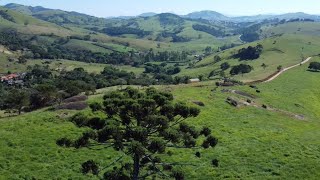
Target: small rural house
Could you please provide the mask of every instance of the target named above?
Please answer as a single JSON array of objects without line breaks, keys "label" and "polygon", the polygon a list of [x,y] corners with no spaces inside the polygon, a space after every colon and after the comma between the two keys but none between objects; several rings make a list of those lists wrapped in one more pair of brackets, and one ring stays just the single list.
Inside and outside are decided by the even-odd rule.
[{"label": "small rural house", "polygon": [[199,78],[193,78],[195,79],[190,79],[189,78],[188,83],[199,83],[200,81],[200,79]]}]

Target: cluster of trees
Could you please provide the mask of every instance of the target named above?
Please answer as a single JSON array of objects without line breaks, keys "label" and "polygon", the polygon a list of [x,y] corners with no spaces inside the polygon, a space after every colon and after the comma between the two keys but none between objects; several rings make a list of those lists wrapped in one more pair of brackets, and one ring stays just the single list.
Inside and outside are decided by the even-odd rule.
[{"label": "cluster of trees", "polygon": [[205,32],[212,35],[217,37],[221,37],[225,36],[225,32],[220,30],[218,30],[212,27],[204,25],[196,24],[192,26],[194,30],[199,31]]},{"label": "cluster of trees", "polygon": [[150,62],[154,61],[159,62],[171,62],[186,61],[188,56],[188,53],[185,51],[180,52],[176,51],[167,51],[159,52],[155,53],[153,49],[151,49],[144,55],[143,55],[142,59],[144,59],[144,62]]},{"label": "cluster of trees", "polygon": [[262,53],[263,47],[261,44],[259,44],[255,47],[250,46],[247,48],[243,48],[239,50],[237,54],[233,55],[234,58],[239,58],[241,60],[252,60],[257,59],[259,58],[261,53]]},{"label": "cluster of trees", "polygon": [[144,37],[145,36],[150,35],[151,32],[149,32],[136,28],[134,28],[123,26],[119,27],[110,27],[102,29],[101,32],[107,34],[111,36],[117,36],[125,34],[132,34],[136,35],[140,37]]},{"label": "cluster of trees", "polygon": [[[77,127],[82,128],[91,129],[81,135],[78,139],[74,140],[64,137],[56,141],[57,145],[64,147],[73,147],[77,149],[89,147],[95,149],[94,147],[112,147],[116,150],[125,154],[115,159],[109,168],[101,167],[91,159],[82,164],[82,172],[85,174],[91,173],[95,175],[102,175],[106,179],[136,180],[141,179],[165,179],[170,178],[179,179],[184,179],[184,173],[175,169],[175,165],[181,166],[182,164],[171,162],[161,158],[167,154],[173,154],[172,149],[179,148],[192,149],[190,148],[206,149],[215,147],[218,143],[218,139],[212,135],[211,130],[207,127],[199,129],[187,123],[187,119],[198,116],[200,112],[199,108],[192,107],[180,102],[175,104],[172,93],[161,92],[153,88],[149,88],[145,91],[140,91],[130,88],[120,91],[114,91],[109,93],[104,96],[103,103],[95,103],[90,106],[93,112],[99,112],[104,113],[106,118],[99,116],[91,118],[81,114],[77,114],[70,119]],[[198,150],[193,158],[201,158],[201,154]],[[217,165],[217,160],[215,159],[213,164]]]},{"label": "cluster of trees", "polygon": [[4,45],[10,49],[11,50],[16,51],[14,50],[19,50],[23,49],[23,48],[28,46],[28,41],[22,39],[18,33],[17,32],[17,31],[10,29],[6,29],[0,32],[0,44]]},{"label": "cluster of trees", "polygon": [[163,74],[171,75],[178,74],[181,70],[179,66],[167,66],[167,64],[166,63],[162,63],[158,65],[158,64],[147,63],[145,66],[145,73]]},{"label": "cluster of trees", "polygon": [[245,33],[240,36],[242,37],[240,37],[242,41],[249,42],[253,42],[259,40],[260,37],[258,33],[256,32],[248,32],[250,33]]},{"label": "cluster of trees", "polygon": [[132,56],[128,53],[120,52],[113,52],[108,54],[100,52],[94,52],[87,50],[80,50],[67,48],[63,45],[66,43],[72,38],[90,39],[90,36],[80,37],[58,38],[54,43],[50,44],[38,44],[37,42],[38,36],[27,37],[20,34],[15,30],[9,29],[0,32],[0,43],[8,47],[9,49],[14,51],[19,50],[23,50],[28,49],[28,51],[24,51],[24,58],[32,58],[36,59],[40,58],[45,59],[64,59],[75,60],[85,62],[112,64],[134,64]]},{"label": "cluster of trees", "polygon": [[248,73],[252,71],[253,69],[253,67],[249,65],[245,64],[239,64],[241,65],[233,66],[230,72],[231,75],[235,75]]},{"label": "cluster of trees", "polygon": [[318,62],[311,62],[308,68],[311,70],[315,71],[319,71],[320,69],[320,63]]},{"label": "cluster of trees", "polygon": [[251,42],[259,40],[259,34],[257,32],[260,30],[263,23],[257,23],[259,24],[255,24],[248,27],[245,27],[235,30],[235,33],[240,34],[241,34],[241,40],[247,42]]},{"label": "cluster of trees", "polygon": [[179,36],[175,34],[173,35],[172,36],[172,42],[188,42],[192,39],[185,37]]},{"label": "cluster of trees", "polygon": [[172,38],[171,42],[187,42],[191,40],[190,38],[179,36],[178,34],[182,32],[183,28],[180,28],[180,27],[176,29],[172,32],[166,31],[162,31],[164,32],[159,33],[156,39],[156,41],[161,41],[163,37],[164,38]]},{"label": "cluster of trees", "polygon": [[41,58],[44,59],[66,59],[79,61],[91,63],[118,64],[130,65],[138,66],[148,62],[156,61],[161,62],[166,62],[187,61],[188,53],[184,51],[180,52],[176,51],[172,51],[154,52],[152,48],[146,53],[140,53],[138,54],[132,51],[130,52],[118,52],[114,51],[111,53],[93,52],[89,50],[83,50],[67,48],[64,46],[70,39],[75,38],[83,40],[90,40],[90,35],[82,37],[76,36],[65,38],[58,38],[51,44],[44,44],[38,43],[38,36],[23,36],[16,31],[11,29],[8,29],[0,32],[0,44],[7,46],[11,50],[23,50],[23,58],[28,59],[32,58],[37,59]]},{"label": "cluster of trees", "polygon": [[130,73],[110,66],[105,67],[101,73],[97,74],[87,72],[82,68],[77,68],[71,71],[63,71],[58,74],[52,72],[49,68],[49,66],[43,66],[37,65],[28,67],[28,70],[23,80],[23,86],[12,86],[4,84],[0,85],[0,109],[10,110],[14,110],[20,113],[24,106],[24,110],[32,110],[40,108],[60,102],[64,99],[74,96],[84,92],[87,94],[91,94],[95,93],[96,89],[119,85],[140,85],[145,86],[163,84],[173,84],[188,83],[190,77],[186,76],[182,77],[172,77],[171,75],[179,73],[181,69],[177,66],[165,67],[168,66],[164,63],[159,65],[146,64],[146,73],[152,73],[152,75],[144,74],[138,76],[131,72]]},{"label": "cluster of trees", "polygon": [[0,17],[2,17],[4,19],[15,23],[15,19],[9,14],[8,15],[8,10],[0,10]]},{"label": "cluster of trees", "polygon": [[24,87],[15,87],[3,84],[0,89],[1,91],[1,95],[5,95],[0,102],[1,109],[11,110],[15,110],[21,113],[22,107],[27,107],[31,110],[47,106],[58,102],[63,99],[77,95],[83,92],[87,94],[94,93],[96,89],[101,88],[118,85],[149,85],[157,83],[155,79],[151,79],[146,75],[137,77],[134,73],[129,73],[125,71],[122,71],[112,67],[107,67],[99,74],[91,74],[87,72],[82,68],[77,68],[71,71],[66,72],[62,72],[58,75],[53,73],[47,66],[34,65],[36,66],[29,67],[26,75],[23,80],[24,82]]},{"label": "cluster of trees", "polygon": [[306,19],[308,18],[304,19],[297,18],[295,19],[291,19],[285,22],[313,22],[316,20],[310,19]]},{"label": "cluster of trees", "polygon": [[[56,11],[56,12],[52,10],[43,8],[44,9],[41,9],[39,13],[34,13],[33,16],[39,19],[61,25],[69,24],[80,25],[84,25],[89,26],[87,25],[98,26],[104,25],[106,24],[106,20],[102,18],[99,18],[83,14],[75,12],[64,12]],[[47,14],[46,11],[50,11],[50,15]],[[34,10],[32,10],[36,12],[40,10]],[[40,12],[44,12],[45,13],[42,13]],[[36,8],[38,7],[33,7]]]}]

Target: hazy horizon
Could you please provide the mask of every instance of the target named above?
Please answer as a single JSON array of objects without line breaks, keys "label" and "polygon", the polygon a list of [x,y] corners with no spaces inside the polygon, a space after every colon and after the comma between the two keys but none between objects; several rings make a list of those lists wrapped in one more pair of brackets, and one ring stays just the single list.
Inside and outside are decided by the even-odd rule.
[{"label": "hazy horizon", "polygon": [[[59,9],[67,11],[74,11],[100,17],[132,16],[135,16],[144,13],[152,12],[157,13],[164,13],[168,12],[183,15],[193,12],[208,10],[218,12],[228,16],[246,16],[266,14],[282,14],[287,13],[302,12],[310,14],[320,14],[320,8],[317,6],[313,6],[318,2],[315,0],[307,0],[303,1],[293,0],[284,0],[280,2],[275,0],[263,0],[257,1],[247,0],[243,0],[236,2],[233,0],[216,1],[208,0],[198,0],[196,1],[192,0],[188,1],[178,0],[173,1],[167,0],[154,0],[151,2],[147,0],[142,0],[132,3],[132,0],[119,0],[116,2],[109,3],[108,1],[96,0],[87,1],[79,3],[79,1],[71,0],[66,1],[58,0],[54,1],[44,0],[0,0],[0,5],[5,5],[11,3],[15,3],[30,6],[41,6],[52,9]],[[287,5],[289,2],[290,6]]]}]

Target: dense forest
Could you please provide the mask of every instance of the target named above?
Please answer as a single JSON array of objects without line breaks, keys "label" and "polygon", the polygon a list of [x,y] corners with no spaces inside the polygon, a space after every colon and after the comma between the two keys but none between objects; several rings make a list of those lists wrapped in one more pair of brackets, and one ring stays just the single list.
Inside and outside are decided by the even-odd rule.
[{"label": "dense forest", "polygon": [[249,46],[250,47],[240,49],[237,54],[233,55],[234,58],[238,58],[241,60],[239,61],[246,60],[252,60],[257,59],[259,58],[261,53],[262,53],[263,47],[261,44],[259,44],[255,47]]},{"label": "dense forest", "polygon": [[194,25],[192,26],[194,30],[205,32],[214,36],[219,37],[223,37],[225,36],[225,32],[220,30],[218,30],[214,28],[209,26],[196,24],[197,25]]}]

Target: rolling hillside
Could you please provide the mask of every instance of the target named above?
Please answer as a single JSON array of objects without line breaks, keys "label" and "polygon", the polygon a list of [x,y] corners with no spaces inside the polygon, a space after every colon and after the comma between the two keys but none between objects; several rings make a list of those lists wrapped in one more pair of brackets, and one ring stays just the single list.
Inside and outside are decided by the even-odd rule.
[{"label": "rolling hillside", "polygon": [[[208,57],[199,62],[196,63],[193,68],[183,70],[180,75],[189,75],[195,77],[199,75],[203,75],[206,77],[213,71],[221,72],[220,65],[227,62],[232,66],[242,63],[252,65],[254,69],[250,73],[231,77],[233,78],[247,82],[263,79],[276,72],[278,66],[287,67],[297,64],[303,60],[310,56],[317,56],[320,52],[318,48],[320,39],[319,34],[320,24],[315,22],[293,22],[274,26],[270,25],[262,26],[260,33],[265,39],[252,43],[247,44],[227,50],[221,52]],[[255,46],[260,43],[263,47],[263,51],[259,59],[254,60],[240,61],[231,57],[233,54],[237,53],[240,48],[251,46]],[[214,58],[217,55],[221,57],[222,61],[215,63]],[[230,77],[229,70],[225,70],[225,74]],[[263,62],[268,67],[262,67]]]},{"label": "rolling hillside", "polygon": [[[236,96],[240,99],[244,97],[221,92],[222,88],[212,91],[213,82],[207,82],[197,85],[184,85],[159,87],[173,92],[176,99],[190,102],[196,100],[203,102],[205,106],[201,108],[200,116],[192,120],[192,124],[199,128],[204,126],[213,128],[215,136],[219,137],[219,145],[214,149],[205,150],[200,153],[208,160],[218,158],[220,167],[213,167],[201,161],[194,156],[186,156],[184,149],[174,151],[169,161],[186,162],[198,165],[197,168],[185,166],[186,178],[191,179],[196,179],[200,176],[204,179],[212,178],[221,179],[229,178],[282,179],[298,179],[302,178],[313,179],[319,176],[319,154],[318,147],[320,134],[318,130],[320,126],[318,109],[320,105],[314,98],[320,98],[318,91],[320,85],[316,82],[319,74],[306,71],[308,65],[304,65],[283,75],[278,79],[270,83],[258,85],[262,93],[258,94],[252,89],[246,86],[234,88],[255,96],[253,101],[259,104],[267,104],[268,106],[304,116],[304,120],[300,120],[281,112],[268,111],[262,108],[248,107],[235,108],[224,102],[227,97]],[[17,117],[0,119],[0,129],[1,141],[0,152],[5,155],[1,159],[3,163],[0,168],[1,178],[8,179],[25,178],[45,179],[53,176],[57,178],[72,177],[79,179],[99,179],[91,175],[84,176],[79,170],[82,162],[86,161],[90,153],[90,159],[96,160],[101,166],[106,166],[116,159],[118,153],[111,149],[105,149],[97,152],[86,148],[79,151],[59,147],[55,144],[56,140],[62,137],[76,137],[81,134],[72,123],[65,119],[75,113],[74,111],[48,111],[44,109]],[[99,101],[103,93],[89,97],[90,102]],[[191,154],[197,150],[189,150]],[[106,92],[111,88],[99,92]]]}]

